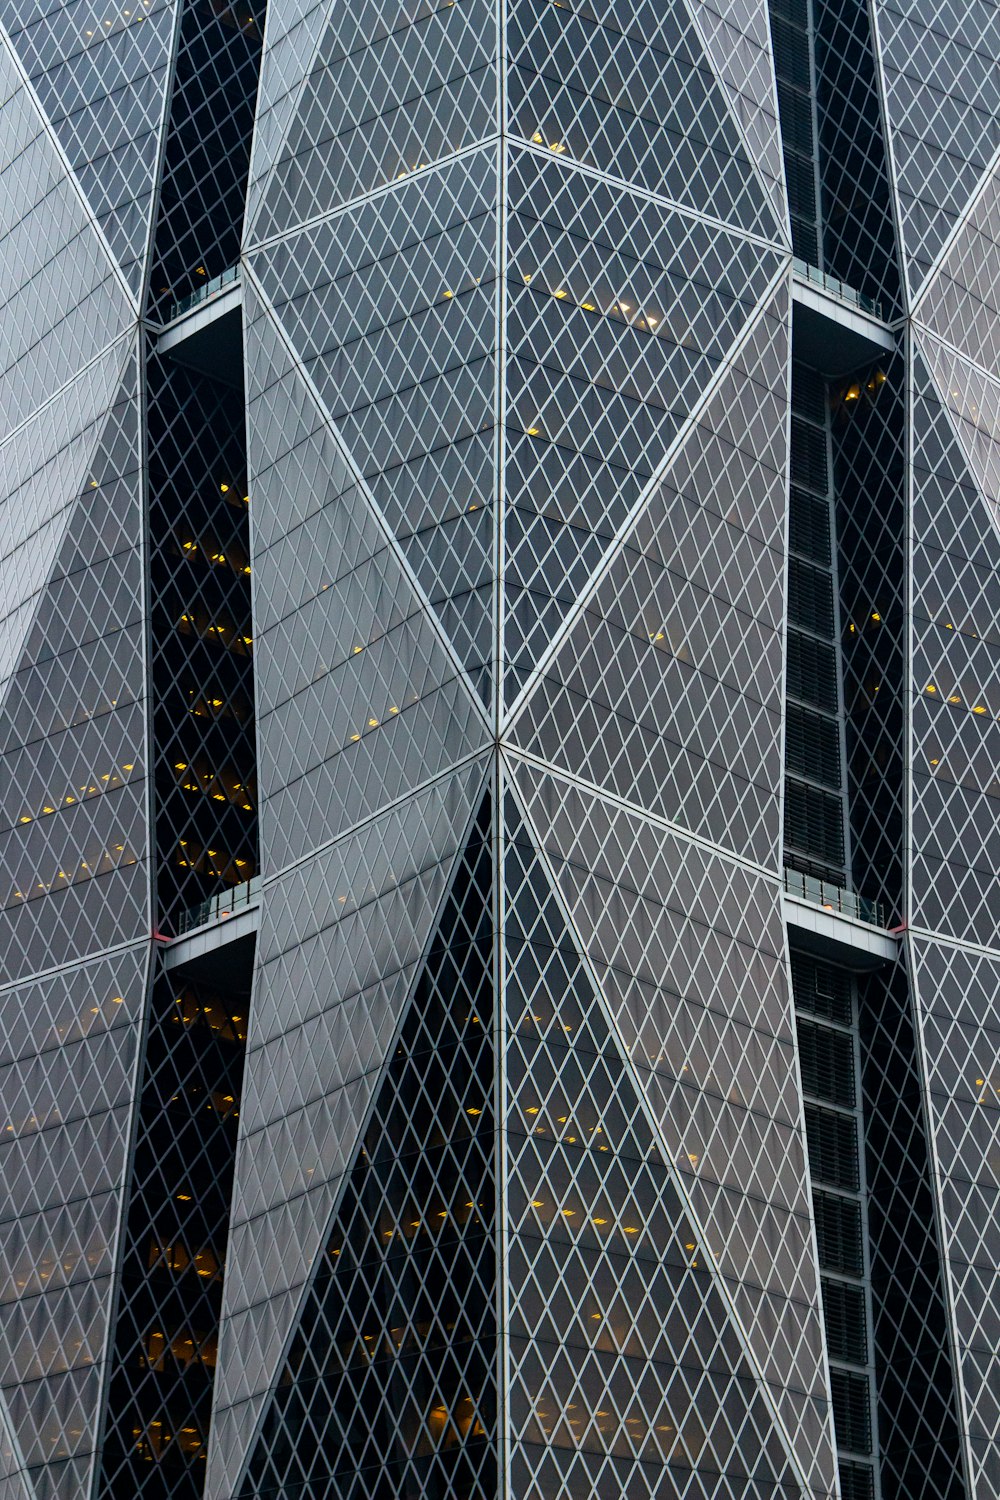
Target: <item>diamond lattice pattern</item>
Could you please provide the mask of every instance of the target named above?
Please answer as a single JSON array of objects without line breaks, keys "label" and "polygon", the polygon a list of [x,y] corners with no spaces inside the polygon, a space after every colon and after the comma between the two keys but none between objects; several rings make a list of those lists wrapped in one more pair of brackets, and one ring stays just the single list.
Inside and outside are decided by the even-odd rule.
[{"label": "diamond lattice pattern", "polygon": [[496,1285],[494,1139],[494,971],[492,815],[489,796],[482,803],[392,1049],[344,1187],[241,1497],[304,1496],[325,1489],[353,1496],[436,1495],[482,1500],[496,1492]]},{"label": "diamond lattice pattern", "polygon": [[507,737],[537,756],[652,813],[657,813],[764,865],[777,865],[780,835],[777,794],[780,782],[781,650],[784,569],[786,296],[783,291],[763,314],[669,469],[657,485],[557,651],[541,668],[540,679]]},{"label": "diamond lattice pattern", "polygon": [[735,864],[522,763],[511,766],[530,815],[532,832],[554,867],[562,895],[647,1101],[733,1303],[757,1368],[763,1373],[808,1482],[821,1490],[831,1482],[832,1457],[819,1315],[815,1252],[806,1187],[800,1104],[777,883]]},{"label": "diamond lattice pattern", "polygon": [[1000,86],[994,66],[1000,39],[1000,18],[988,0],[971,0],[960,6],[941,0],[918,10],[897,0],[878,0],[876,7],[887,116],[900,214],[900,231],[911,296],[915,295],[1000,145]]},{"label": "diamond lattice pattern", "polygon": [[1000,953],[982,953],[913,938],[914,980],[926,1068],[925,1086],[940,1182],[940,1205],[944,1253],[947,1260],[964,1411],[973,1470],[971,1488],[975,1497],[988,1496],[1000,1481],[995,1435],[1000,1417],[1000,1360],[996,1348],[997,1299],[1000,1294],[998,1211],[1000,1204],[1000,1023],[996,1018],[995,1000],[1000,982]]},{"label": "diamond lattice pattern", "polygon": [[308,1275],[321,1249],[337,1194],[351,1163],[381,1069],[412,989],[472,814],[482,795],[483,767],[478,764],[415,796],[265,889],[236,1174],[209,1483],[235,1486],[264,1398],[278,1371]]},{"label": "diamond lattice pattern", "polygon": [[780,264],[776,255],[748,241],[556,164],[516,152],[509,163],[507,240],[508,356],[506,371],[505,649],[508,704],[520,693],[541,652],[645,491],[723,359],[745,328]]},{"label": "diamond lattice pattern", "polygon": [[692,1482],[705,1497],[796,1495],[802,1493],[703,1246],[682,1203],[672,1166],[643,1110],[640,1095],[515,808],[510,807],[505,835],[505,935],[508,1117],[507,1142],[509,1409],[513,1493],[654,1496],[687,1493]]},{"label": "diamond lattice pattern", "polygon": [[146,955],[140,947],[6,991],[1,1004],[0,1084],[5,1102],[0,1167],[5,1194],[0,1234],[0,1383],[20,1449],[38,1492],[57,1500],[76,1500],[88,1491],[97,1433],[104,1349],[113,1289],[117,1232],[126,1165],[135,1065],[146,991]]},{"label": "diamond lattice pattern", "polygon": [[[45,587],[31,603],[34,615],[0,713],[0,859],[5,873],[0,893],[0,971],[7,977],[45,970],[139,937],[146,931],[148,886],[141,563],[141,507],[135,364],[132,360],[95,450],[74,445],[75,456],[88,464],[86,479],[75,478],[72,502],[57,519],[64,537]],[[59,470],[48,464],[53,481]]]},{"label": "diamond lattice pattern", "polygon": [[168,67],[177,8],[166,0],[152,0],[127,8],[114,8],[86,0],[82,3],[54,5],[7,3],[0,7],[0,17],[111,250],[136,296],[141,289],[161,134]]}]

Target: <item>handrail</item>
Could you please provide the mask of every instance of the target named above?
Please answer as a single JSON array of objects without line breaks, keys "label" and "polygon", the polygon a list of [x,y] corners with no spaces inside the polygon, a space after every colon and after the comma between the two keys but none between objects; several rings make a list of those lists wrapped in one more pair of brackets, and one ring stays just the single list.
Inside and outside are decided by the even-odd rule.
[{"label": "handrail", "polygon": [[230,267],[201,285],[192,293],[173,304],[169,321],[173,321],[208,300],[226,287],[240,280],[241,269],[238,264]]},{"label": "handrail", "polygon": [[796,256],[793,260],[793,271],[799,277],[820,287],[834,296],[881,320],[882,316],[881,303]]},{"label": "handrail", "polygon": [[833,884],[790,868],[784,868],[784,888],[787,893],[822,908],[878,928],[885,928],[884,913],[880,902],[866,898]]},{"label": "handrail", "polygon": [[177,919],[177,928],[179,936],[212,922],[224,920],[257,904],[260,893],[260,877],[255,877],[182,912]]}]

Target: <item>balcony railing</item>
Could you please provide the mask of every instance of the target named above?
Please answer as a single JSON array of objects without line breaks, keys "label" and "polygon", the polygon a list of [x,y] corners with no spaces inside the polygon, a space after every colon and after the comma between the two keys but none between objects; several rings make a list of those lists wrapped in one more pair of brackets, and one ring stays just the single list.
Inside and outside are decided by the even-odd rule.
[{"label": "balcony railing", "polygon": [[880,928],[885,928],[884,912],[881,903],[865,898],[838,886],[786,867],[784,871],[784,888],[786,893],[829,911]]},{"label": "balcony railing", "polygon": [[172,321],[207,301],[229,286],[240,281],[240,265],[230,267],[201,285],[192,293],[173,304],[169,321]]},{"label": "balcony railing", "polygon": [[801,279],[812,283],[828,293],[870,315],[882,319],[881,303],[858,291],[846,283],[826,273],[797,257],[793,261],[794,274]]},{"label": "balcony railing", "polygon": [[256,905],[260,894],[260,877],[256,877],[182,912],[178,918],[177,927],[179,936],[210,923],[224,920]]}]

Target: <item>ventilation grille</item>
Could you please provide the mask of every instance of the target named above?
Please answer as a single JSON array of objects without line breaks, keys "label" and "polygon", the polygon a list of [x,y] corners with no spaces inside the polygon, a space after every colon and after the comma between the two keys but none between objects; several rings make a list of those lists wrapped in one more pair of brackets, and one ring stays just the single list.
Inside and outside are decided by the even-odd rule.
[{"label": "ventilation grille", "polygon": [[829,567],[831,563],[831,538],[829,505],[825,499],[793,487],[790,494],[789,527],[789,545],[792,551],[799,553],[815,562]]},{"label": "ventilation grille", "polygon": [[788,588],[788,617],[790,623],[802,627],[828,639],[834,636],[834,621],[832,579],[829,572],[820,570],[798,558],[792,557],[789,561]]},{"label": "ventilation grille", "polygon": [[788,695],[835,714],[838,706],[836,660],[833,646],[800,634],[790,628],[787,639],[786,690]]},{"label": "ventilation grille", "polygon": [[810,421],[821,425],[825,424],[827,406],[826,383],[822,375],[814,369],[800,363],[793,363],[790,398],[792,411]]},{"label": "ventilation grille", "polygon": [[806,31],[783,17],[772,12],[771,27],[776,74],[784,81],[808,93],[810,89],[811,81],[809,46]]},{"label": "ventilation grille", "polygon": [[866,1376],[834,1368],[830,1373],[835,1432],[838,1447],[854,1452],[871,1453],[871,1421],[869,1383]]},{"label": "ventilation grille", "polygon": [[844,861],[843,806],[840,797],[789,778],[786,782],[784,832],[785,843],[831,865],[843,868]]},{"label": "ventilation grille", "polygon": [[823,1278],[821,1284],[822,1298],[829,1358],[865,1366],[868,1359],[867,1324],[864,1294],[862,1288]]},{"label": "ventilation grille", "polygon": [[860,1207],[858,1203],[823,1192],[814,1192],[813,1200],[817,1234],[818,1258],[822,1269],[850,1275],[862,1276],[863,1267]]},{"label": "ventilation grille", "polygon": [[839,1468],[841,1500],[874,1500],[874,1476],[871,1466],[841,1460]]},{"label": "ventilation grille", "polygon": [[789,705],[786,716],[786,765],[789,770],[818,781],[834,790],[841,788],[841,762],[838,723],[801,707]]},{"label": "ventilation grille", "polygon": [[791,419],[790,442],[790,473],[793,482],[826,496],[829,489],[829,475],[827,445],[825,428],[811,425],[793,414]]},{"label": "ventilation grille", "polygon": [[802,1019],[797,1027],[803,1088],[806,1093],[846,1108],[853,1108],[855,1104],[854,1058],[851,1036]]},{"label": "ventilation grille", "polygon": [[807,1104],[805,1108],[805,1117],[810,1171],[815,1180],[848,1191],[859,1191],[859,1157],[855,1117],[839,1114]]},{"label": "ventilation grille", "polygon": [[813,120],[810,96],[780,77],[778,83],[778,103],[782,138],[785,145],[791,152],[799,152],[810,158],[810,169],[813,149]]},{"label": "ventilation grille", "polygon": [[853,1019],[852,992],[852,981],[849,973],[820,962],[808,955],[792,952],[791,959],[793,994],[796,1007],[828,1020],[850,1025]]}]

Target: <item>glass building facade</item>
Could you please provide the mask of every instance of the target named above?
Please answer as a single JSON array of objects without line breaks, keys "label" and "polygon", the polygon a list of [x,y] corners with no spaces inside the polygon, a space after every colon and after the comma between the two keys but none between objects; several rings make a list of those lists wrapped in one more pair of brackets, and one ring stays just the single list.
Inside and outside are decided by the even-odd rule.
[{"label": "glass building facade", "polygon": [[0,1],[0,1500],[997,1500],[1000,1474],[1000,21],[977,0],[129,0]]}]

